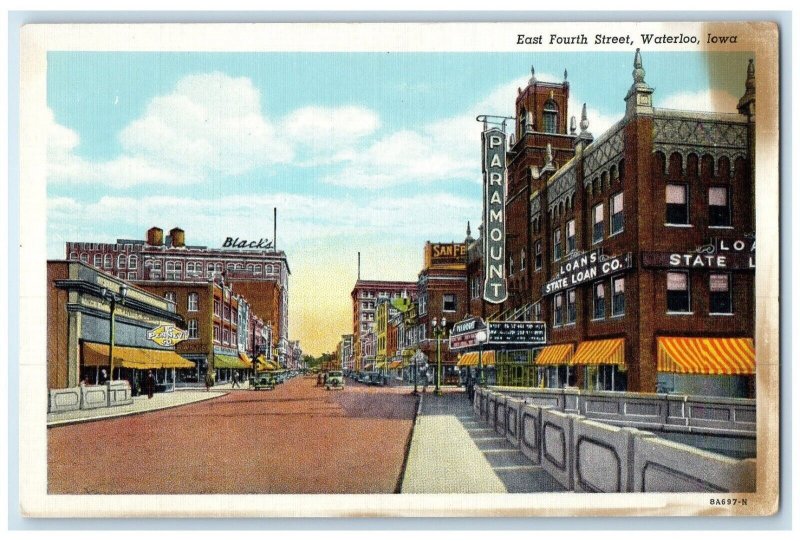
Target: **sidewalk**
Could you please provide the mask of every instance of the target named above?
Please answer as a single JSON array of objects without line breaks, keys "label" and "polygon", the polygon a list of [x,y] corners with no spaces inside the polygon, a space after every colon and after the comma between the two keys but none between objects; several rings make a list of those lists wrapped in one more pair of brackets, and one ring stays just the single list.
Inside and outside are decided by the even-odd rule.
[{"label": "sidewalk", "polygon": [[401,490],[402,493],[529,493],[563,491],[562,487],[539,466],[535,466],[514,446],[476,418],[462,390],[445,390],[443,396],[436,396],[429,392],[423,395],[413,434]]},{"label": "sidewalk", "polygon": [[47,428],[71,424],[112,418],[129,415],[137,414],[179,406],[211,399],[227,395],[231,384],[214,387],[211,392],[204,389],[188,389],[165,393],[156,393],[151,400],[146,395],[133,397],[133,404],[121,406],[82,410],[59,413],[51,413],[47,415]]}]

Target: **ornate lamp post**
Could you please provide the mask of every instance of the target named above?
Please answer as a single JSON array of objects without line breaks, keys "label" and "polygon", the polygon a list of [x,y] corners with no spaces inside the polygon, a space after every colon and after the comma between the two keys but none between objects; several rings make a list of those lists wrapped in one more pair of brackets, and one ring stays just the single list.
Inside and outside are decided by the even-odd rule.
[{"label": "ornate lamp post", "polygon": [[434,394],[441,395],[440,383],[442,374],[441,373],[441,338],[445,337],[447,321],[445,316],[439,322],[435,316],[432,321],[432,332],[433,332],[437,342],[437,367],[436,382]]},{"label": "ornate lamp post", "polygon": [[483,345],[487,339],[487,335],[486,331],[480,331],[477,335],[477,339],[480,344],[478,369],[479,373],[479,383],[481,387],[485,386],[485,381],[483,365],[482,361]]},{"label": "ornate lamp post", "polygon": [[114,376],[114,359],[115,327],[115,314],[117,302],[123,305],[128,293],[128,286],[125,284],[120,284],[119,293],[115,293],[104,287],[101,293],[102,298],[110,303],[110,319],[109,342],[109,380],[113,382]]}]

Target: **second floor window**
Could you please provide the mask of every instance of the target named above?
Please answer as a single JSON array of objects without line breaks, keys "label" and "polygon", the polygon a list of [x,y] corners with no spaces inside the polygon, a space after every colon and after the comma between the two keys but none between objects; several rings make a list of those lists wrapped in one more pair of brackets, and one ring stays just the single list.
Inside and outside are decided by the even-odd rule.
[{"label": "second floor window", "polygon": [[732,309],[730,279],[730,274],[710,274],[709,283],[710,294],[709,301],[709,312],[713,314],[732,314]]},{"label": "second floor window", "polygon": [[563,305],[564,301],[564,297],[563,293],[557,293],[554,298],[554,326],[561,326],[563,323],[564,309]]},{"label": "second floor window", "polygon": [[535,258],[535,270],[540,270],[542,267],[542,245],[541,240],[535,242],[534,246]]},{"label": "second floor window", "polygon": [[612,316],[617,316],[624,315],[625,311],[625,282],[624,277],[620,277],[612,279]]},{"label": "second floor window", "polygon": [[454,294],[443,294],[443,311],[453,312],[457,310],[456,295]]},{"label": "second floor window", "polygon": [[199,297],[198,293],[189,293],[188,298],[188,311],[198,311]]},{"label": "second floor window", "polygon": [[687,272],[667,272],[667,311],[677,313],[690,311],[690,296],[689,277]]},{"label": "second floor window", "polygon": [[567,291],[567,314],[566,323],[575,323],[576,319],[576,289],[571,289]]},{"label": "second floor window", "polygon": [[198,326],[198,320],[194,319],[190,319],[187,323],[188,337],[190,339],[196,339],[199,337]]},{"label": "second floor window", "polygon": [[602,282],[597,282],[593,288],[593,319],[605,319],[605,284]]}]

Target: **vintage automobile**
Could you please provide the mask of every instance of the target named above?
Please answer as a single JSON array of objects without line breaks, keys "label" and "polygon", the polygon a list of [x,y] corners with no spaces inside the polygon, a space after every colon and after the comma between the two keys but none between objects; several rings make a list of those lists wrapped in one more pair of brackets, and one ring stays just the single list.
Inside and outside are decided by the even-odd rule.
[{"label": "vintage automobile", "polygon": [[331,371],[327,373],[325,381],[325,390],[338,389],[344,389],[344,379],[343,375],[341,371]]},{"label": "vintage automobile", "polygon": [[263,389],[268,390],[273,390],[275,386],[274,376],[269,372],[258,372],[255,376],[250,378],[250,385],[253,390],[259,390]]},{"label": "vintage automobile", "polygon": [[378,372],[368,372],[368,380],[365,382],[370,385],[376,385],[380,386],[384,385],[384,378],[382,374]]}]

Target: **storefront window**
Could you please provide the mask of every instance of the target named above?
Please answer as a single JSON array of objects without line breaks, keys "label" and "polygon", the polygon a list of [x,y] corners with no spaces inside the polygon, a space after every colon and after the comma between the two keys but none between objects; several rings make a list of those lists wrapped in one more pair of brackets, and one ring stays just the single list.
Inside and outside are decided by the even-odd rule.
[{"label": "storefront window", "polygon": [[612,315],[617,316],[624,315],[625,311],[625,281],[623,277],[612,278],[612,289],[613,293],[612,298]]},{"label": "storefront window", "polygon": [[686,185],[667,184],[666,189],[666,223],[670,225],[685,225],[689,224],[689,211],[687,191],[688,189]]},{"label": "storefront window", "polygon": [[688,273],[682,272],[667,272],[667,311],[678,313],[690,311],[690,291],[689,286]]},{"label": "storefront window", "polygon": [[729,203],[728,191],[728,187],[711,187],[709,190],[709,225],[713,227],[723,227],[731,225],[731,215]]},{"label": "storefront window", "polygon": [[710,274],[710,293],[709,306],[711,314],[728,314],[732,313],[731,291],[730,284],[730,274]]},{"label": "storefront window", "polygon": [[605,319],[605,291],[603,282],[597,282],[593,288],[593,319]]}]

